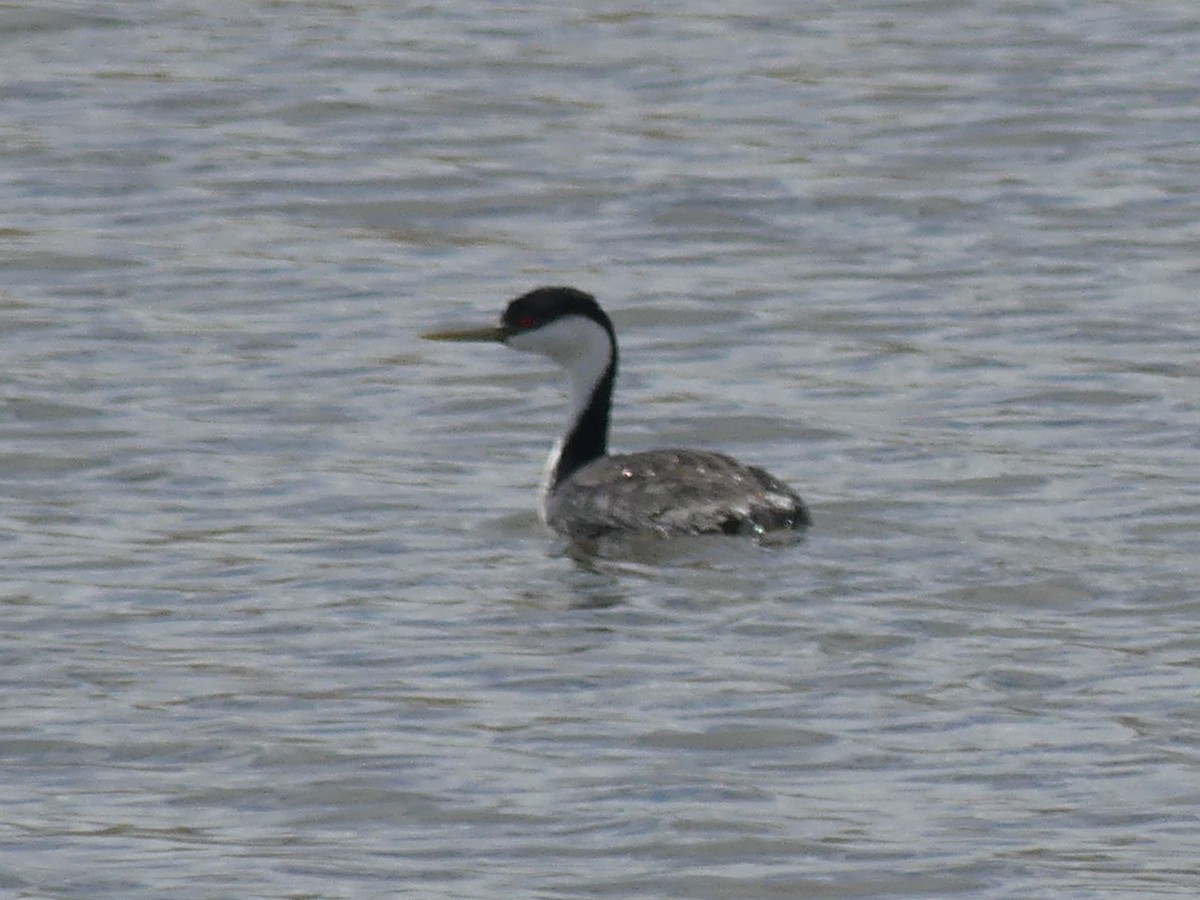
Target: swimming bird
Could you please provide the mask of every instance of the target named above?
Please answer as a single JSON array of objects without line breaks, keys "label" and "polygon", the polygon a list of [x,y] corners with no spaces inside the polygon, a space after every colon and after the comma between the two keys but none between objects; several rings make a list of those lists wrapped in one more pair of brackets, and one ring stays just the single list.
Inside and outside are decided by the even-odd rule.
[{"label": "swimming bird", "polygon": [[545,466],[540,496],[540,517],[545,524],[573,540],[590,540],[615,535],[753,534],[808,527],[811,518],[799,494],[761,468],[744,464],[724,454],[704,450],[664,449],[613,455],[608,454],[609,419],[618,361],[618,346],[612,322],[591,294],[571,287],[541,287],[511,300],[496,327],[428,333],[422,337],[440,341],[500,342],[511,348],[548,357],[568,372],[571,408],[566,431],[553,447]]}]

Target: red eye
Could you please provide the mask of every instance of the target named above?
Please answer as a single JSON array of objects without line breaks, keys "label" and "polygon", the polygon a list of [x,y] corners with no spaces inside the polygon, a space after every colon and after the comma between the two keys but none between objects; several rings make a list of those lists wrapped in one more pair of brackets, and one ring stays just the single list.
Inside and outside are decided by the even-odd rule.
[{"label": "red eye", "polygon": [[533,318],[528,316],[523,316],[517,320],[516,324],[519,329],[530,329],[534,327],[535,323]]}]

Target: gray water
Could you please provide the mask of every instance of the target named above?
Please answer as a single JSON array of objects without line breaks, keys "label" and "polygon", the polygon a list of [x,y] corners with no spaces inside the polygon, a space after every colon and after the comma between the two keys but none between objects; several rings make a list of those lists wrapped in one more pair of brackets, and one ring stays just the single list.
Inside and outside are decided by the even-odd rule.
[{"label": "gray water", "polygon": [[[810,2],[541,4],[167,1],[151,3],[9,3],[0,8],[0,599],[0,895],[37,898],[666,897],[1107,897],[1200,894],[1200,300],[1200,10],[1190,2]],[[510,296],[547,282],[592,289],[612,311],[624,343],[614,445],[716,447],[765,466],[805,494],[817,523],[799,546],[690,542],[598,559],[581,557],[541,530],[532,509],[542,460],[563,415],[558,376],[541,361],[497,348],[421,343],[420,331],[494,319]]]}]

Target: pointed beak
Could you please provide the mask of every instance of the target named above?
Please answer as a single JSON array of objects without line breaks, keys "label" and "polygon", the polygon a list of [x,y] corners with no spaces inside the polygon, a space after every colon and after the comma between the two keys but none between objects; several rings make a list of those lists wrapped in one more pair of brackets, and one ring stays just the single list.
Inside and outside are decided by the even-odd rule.
[{"label": "pointed beak", "polygon": [[428,340],[460,342],[503,342],[509,333],[501,327],[487,327],[461,330],[441,331],[422,334],[421,337]]}]

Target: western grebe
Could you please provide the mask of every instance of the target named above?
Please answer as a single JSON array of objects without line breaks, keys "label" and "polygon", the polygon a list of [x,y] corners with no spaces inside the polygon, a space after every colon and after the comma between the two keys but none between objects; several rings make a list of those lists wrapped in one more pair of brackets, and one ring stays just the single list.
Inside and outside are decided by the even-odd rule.
[{"label": "western grebe", "polygon": [[667,449],[616,455],[607,455],[610,406],[619,357],[613,324],[591,295],[570,287],[542,287],[510,301],[498,327],[424,334],[428,340],[498,342],[513,348],[546,356],[568,370],[571,408],[567,430],[549,454],[542,483],[540,510],[542,522],[572,539],[587,540],[617,534],[675,535],[712,533],[753,534],[806,527],[811,521],[801,498],[792,489],[760,468],[743,464],[723,454],[701,450]]}]

